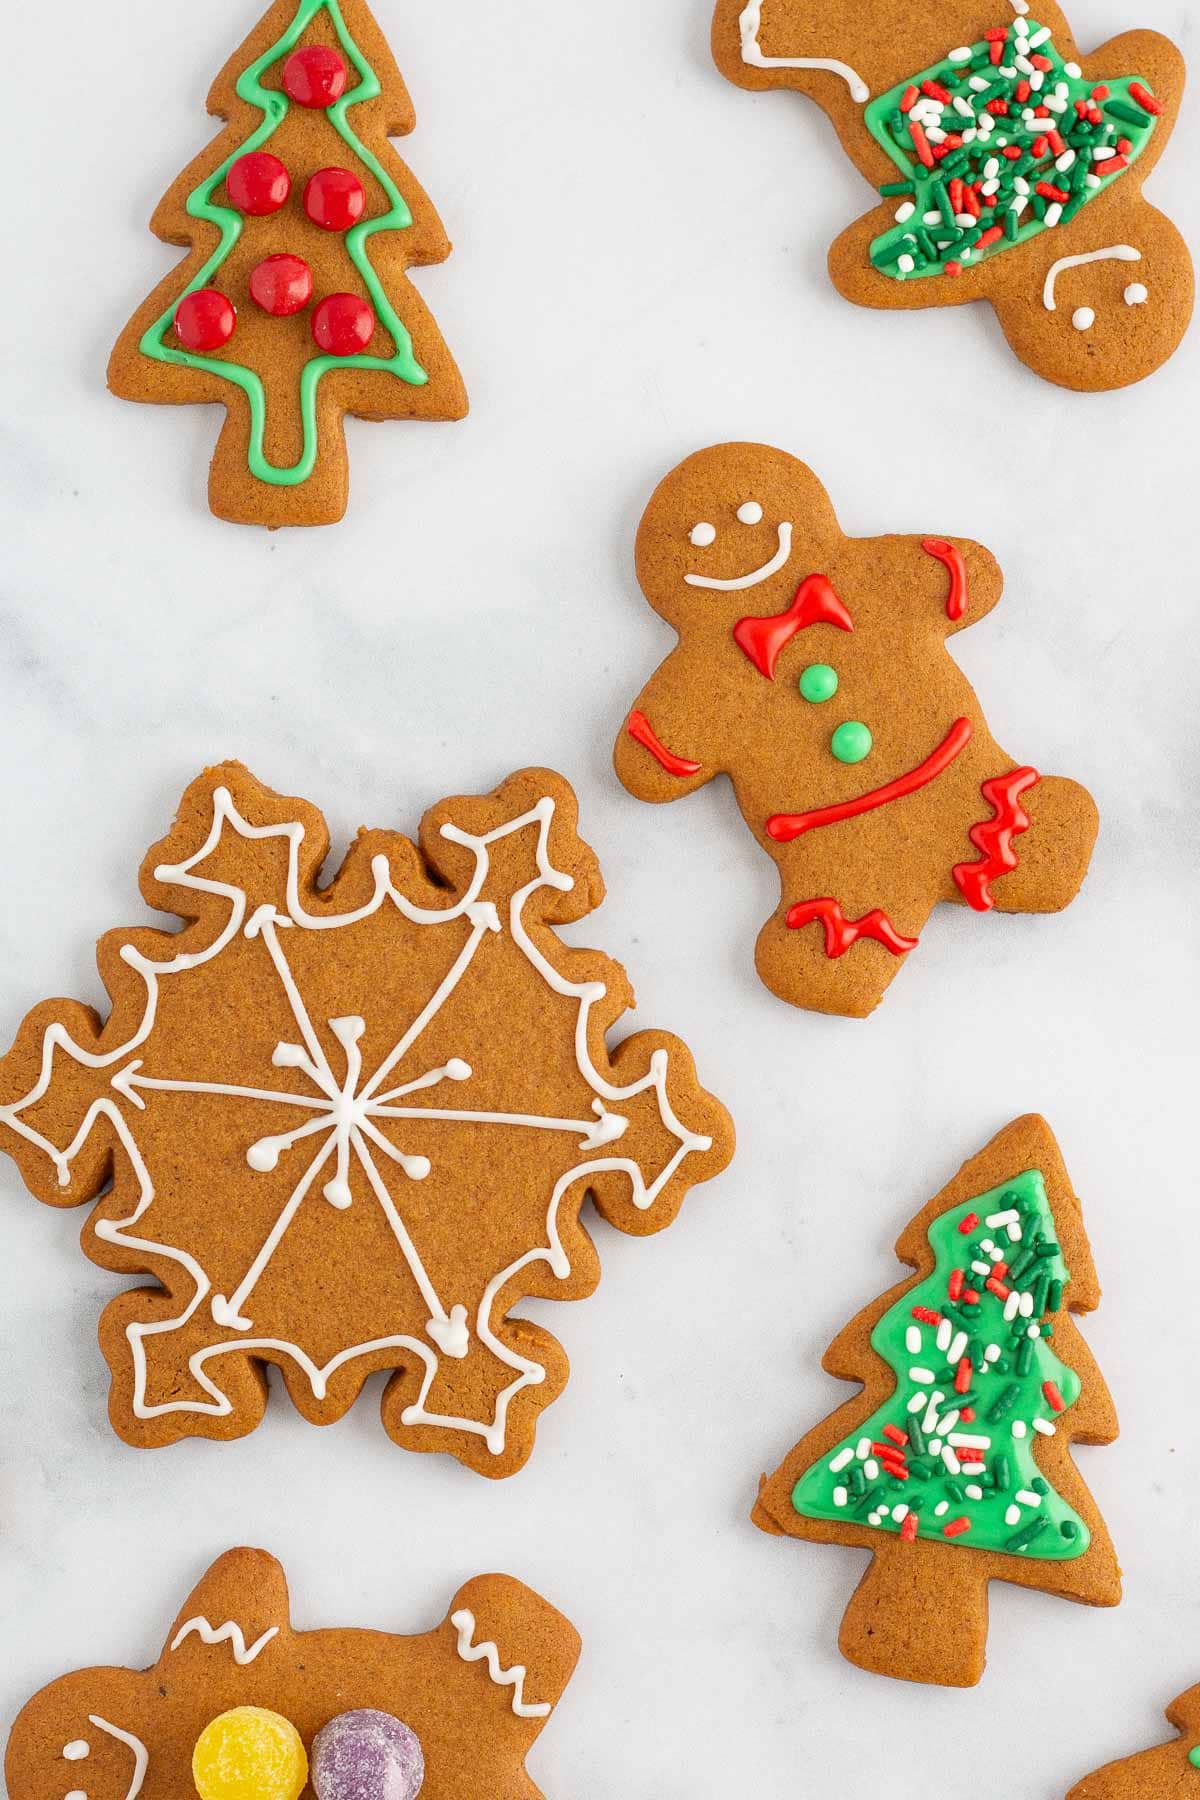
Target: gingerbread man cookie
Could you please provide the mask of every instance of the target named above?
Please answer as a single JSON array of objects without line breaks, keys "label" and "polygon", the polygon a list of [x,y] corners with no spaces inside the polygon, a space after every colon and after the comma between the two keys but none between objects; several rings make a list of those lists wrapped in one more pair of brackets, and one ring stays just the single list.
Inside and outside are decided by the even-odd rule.
[{"label": "gingerbread man cookie", "polygon": [[1079,390],[1115,389],[1151,374],[1173,353],[1190,321],[1195,291],[1191,258],[1175,226],[1145,200],[1141,189],[1176,123],[1184,84],[1183,58],[1172,43],[1152,31],[1129,31],[1086,56],[1080,53],[1060,6],[1045,0],[1031,14],[1025,0],[943,0],[937,7],[913,8],[892,0],[717,0],[711,40],[717,65],[726,78],[751,91],[783,86],[809,95],[828,113],[850,158],[881,196],[880,203],[836,240],[828,256],[831,276],[842,295],[861,305],[902,310],[988,300],[1019,359],[1048,380]]},{"label": "gingerbread man cookie", "polygon": [[1072,1315],[1093,1310],[1101,1296],[1081,1213],[1055,1140],[1044,1120],[1030,1115],[1005,1128],[915,1217],[897,1243],[897,1257],[918,1271],[863,1310],[832,1343],[822,1362],[829,1374],[863,1384],[861,1393],[808,1433],[761,1488],[753,1518],[768,1533],[869,1549],[873,1558],[845,1613],[839,1641],[844,1657],[873,1673],[948,1686],[974,1685],[983,1674],[988,1628],[988,1584],[997,1579],[1098,1606],[1118,1604],[1121,1574],[1107,1530],[1071,1458],[1070,1443],[1108,1444],[1118,1435],[1114,1406]]},{"label": "gingerbread man cookie", "polygon": [[1067,1800],[1196,1800],[1200,1793],[1200,1684],[1181,1694],[1166,1710],[1166,1718],[1176,1729],[1176,1739],[1109,1764],[1086,1777],[1070,1790]]},{"label": "gingerbread man cookie", "polygon": [[623,784],[639,798],[662,803],[693,792],[719,774],[729,774],[746,824],[779,868],[784,901],[757,941],[757,967],[766,985],[793,1005],[863,1017],[878,1003],[940,900],[988,911],[1054,912],[1072,901],[1086,873],[1097,828],[1096,807],[1078,784],[1016,765],[992,740],[976,697],[944,646],[946,637],[980,620],[1000,598],[1001,575],[990,553],[972,541],[925,537],[846,538],[815,475],[793,456],[759,445],[727,444],[694,454],[663,480],[651,499],[637,535],[637,569],[643,592],[681,640],[641,693],[618,737],[614,761]]},{"label": "gingerbread man cookie", "polygon": [[425,815],[419,847],[392,831],[361,831],[331,883],[317,886],[330,843],[322,815],[306,801],[279,797],[234,763],[194,780],[168,836],[148,854],[141,877],[147,903],[187,921],[181,934],[142,928],[106,933],[97,960],[112,1003],[108,1019],[70,1000],[35,1007],[0,1066],[0,1140],[37,1198],[57,1207],[94,1203],[82,1245],[100,1267],[156,1279],[111,1301],[100,1323],[101,1346],[112,1370],[111,1422],[128,1443],[155,1447],[189,1435],[231,1439],[255,1429],[267,1404],[266,1362],[277,1364],[296,1407],[317,1425],[342,1417],[373,1370],[394,1370],[381,1405],[387,1432],[408,1449],[448,1451],[482,1474],[511,1475],[530,1455],[537,1416],[564,1388],[569,1366],[559,1343],[539,1325],[509,1315],[524,1296],[580,1298],[595,1289],[600,1262],[578,1215],[585,1197],[619,1230],[646,1236],[672,1223],[690,1187],[721,1170],[732,1151],[732,1128],[721,1106],[699,1086],[688,1049],[665,1032],[640,1032],[609,1049],[608,1034],[633,999],[624,970],[599,952],[562,946],[553,926],[584,917],[604,896],[595,856],[577,835],[575,795],[561,776],[536,768],[511,776],[492,796],[446,800]]},{"label": "gingerbread man cookie", "polygon": [[173,183],[150,221],[156,236],[190,251],[131,318],[110,356],[108,386],[123,398],[164,404],[219,403],[227,410],[208,480],[211,509],[224,520],[269,526],[328,524],[343,517],[349,491],[343,418],[455,420],[468,410],[464,386],[445,342],[405,271],[445,260],[451,247],[435,210],[388,140],[415,127],[413,108],[395,60],[364,0],[277,0],[212,85],[208,109],[228,125]]},{"label": "gingerbread man cookie", "polygon": [[154,1667],[142,1673],[114,1666],[82,1670],[51,1683],[26,1705],[13,1727],[4,1764],[9,1794],[25,1800],[215,1800],[480,1800],[540,1800],[523,1762],[571,1677],[580,1650],[579,1637],[566,1619],[522,1584],[502,1575],[480,1576],[459,1590],[442,1625],[422,1635],[402,1637],[358,1629],[294,1630],[286,1580],[277,1560],[258,1549],[235,1549],[216,1561],[180,1611]]}]

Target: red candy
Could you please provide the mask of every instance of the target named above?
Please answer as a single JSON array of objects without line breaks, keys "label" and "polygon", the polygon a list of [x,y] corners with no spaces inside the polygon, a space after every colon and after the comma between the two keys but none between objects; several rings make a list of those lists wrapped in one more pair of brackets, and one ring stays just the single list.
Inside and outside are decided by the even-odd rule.
[{"label": "red candy", "polygon": [[330,231],[345,231],[362,217],[365,206],[365,194],[361,181],[350,171],[335,166],[316,170],[304,189],[304,207],[309,218],[321,228]]},{"label": "red candy", "polygon": [[196,352],[207,352],[220,348],[232,337],[236,322],[236,311],[229,298],[216,289],[201,289],[186,295],[176,309],[174,324],[177,337],[184,348]]},{"label": "red candy", "polygon": [[264,151],[256,151],[240,156],[230,167],[226,176],[226,189],[231,202],[243,215],[266,216],[279,210],[287,202],[291,187],[290,177],[284,164],[276,157]]},{"label": "red candy", "polygon": [[283,317],[296,313],[308,305],[312,295],[313,281],[310,267],[302,258],[280,252],[267,258],[255,267],[249,278],[249,289],[252,297],[259,307],[272,316]]},{"label": "red candy", "polygon": [[327,296],[315,309],[312,318],[312,333],[317,346],[326,353],[338,356],[352,356],[364,350],[372,337],[375,327],[375,314],[368,303],[355,294],[340,293]]},{"label": "red candy", "polygon": [[340,98],[346,88],[348,73],[345,61],[339,52],[331,47],[314,44],[294,50],[283,66],[282,80],[285,93],[297,104],[309,108],[320,109],[327,108]]}]

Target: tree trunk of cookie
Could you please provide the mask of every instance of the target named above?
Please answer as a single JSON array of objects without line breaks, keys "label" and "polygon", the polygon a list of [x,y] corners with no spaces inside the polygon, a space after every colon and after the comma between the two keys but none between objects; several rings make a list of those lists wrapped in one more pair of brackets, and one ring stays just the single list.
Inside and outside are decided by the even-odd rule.
[{"label": "tree trunk of cookie", "polygon": [[978,1569],[973,1552],[919,1540],[910,1545],[889,1547],[874,1557],[844,1615],[839,1642],[844,1657],[866,1670],[902,1679],[953,1687],[975,1686],[985,1666],[988,1610],[987,1582]]}]

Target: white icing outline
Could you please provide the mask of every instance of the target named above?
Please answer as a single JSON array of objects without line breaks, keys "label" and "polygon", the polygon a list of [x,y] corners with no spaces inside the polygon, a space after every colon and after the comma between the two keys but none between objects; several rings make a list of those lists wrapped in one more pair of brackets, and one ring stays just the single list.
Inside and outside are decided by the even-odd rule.
[{"label": "white icing outline", "polygon": [[691,586],[718,591],[736,591],[748,589],[768,579],[780,570],[790,558],[792,543],[792,523],[785,521],[778,525],[778,547],[774,556],[763,566],[743,576],[732,579],[714,579],[689,572],[684,575],[685,582]]},{"label": "white icing outline", "polygon": [[450,1623],[458,1633],[457,1654],[463,1660],[470,1663],[485,1660],[490,1679],[497,1685],[513,1687],[511,1709],[514,1715],[524,1718],[545,1718],[553,1711],[550,1703],[527,1704],[524,1699],[524,1683],[527,1672],[525,1665],[517,1664],[505,1671],[500,1664],[498,1648],[493,1641],[485,1641],[473,1646],[476,1619],[472,1611],[464,1608],[451,1615]]},{"label": "white icing outline", "polygon": [[88,1715],[90,1723],[130,1749],[134,1757],[134,1771],[124,1800],[135,1800],[141,1794],[149,1764],[149,1753],[144,1743],[137,1737],[97,1715]]},{"label": "white icing outline", "polygon": [[[575,883],[549,861],[548,841],[556,804],[551,796],[479,838],[446,821],[440,835],[475,854],[475,867],[464,893],[452,907],[418,908],[392,885],[387,855],[373,858],[374,894],[363,906],[345,914],[306,913],[299,895],[299,854],[306,830],[300,821],[254,827],[241,817],[227,787],[213,790],[213,823],[202,847],[179,864],[157,867],[154,880],[221,897],[229,903],[229,919],[208,948],[156,964],[128,943],[118,953],[145,981],[147,995],[142,1021],[127,1042],[104,1054],[84,1051],[57,1020],[45,1030],[38,1080],[26,1095],[0,1109],[0,1120],[51,1158],[63,1187],[71,1181],[71,1165],[102,1116],[113,1126],[140,1188],[137,1204],[127,1219],[95,1223],[96,1237],[124,1249],[176,1263],[195,1285],[184,1311],[170,1319],[127,1326],[134,1373],[133,1413],[145,1420],[179,1412],[228,1418],[234,1405],[204,1367],[211,1358],[268,1351],[290,1358],[308,1377],[315,1399],[325,1399],[332,1374],[348,1362],[386,1350],[411,1350],[425,1366],[419,1396],[401,1415],[402,1421],[481,1435],[494,1456],[505,1450],[508,1408],[518,1392],[545,1379],[545,1367],[504,1346],[492,1328],[492,1307],[509,1282],[529,1265],[544,1261],[560,1281],[571,1272],[558,1230],[558,1209],[569,1188],[592,1175],[619,1170],[629,1175],[634,1206],[647,1211],[688,1154],[709,1150],[712,1140],[682,1126],[667,1093],[668,1051],[654,1050],[647,1073],[624,1088],[604,1080],[588,1049],[590,1010],[607,992],[602,982],[574,983],[560,975],[533,944],[522,917],[530,897],[545,888],[567,893]],[[628,1100],[649,1089],[655,1092],[661,1122],[678,1146],[652,1181],[631,1158],[603,1157],[578,1162],[557,1181],[548,1204],[545,1246],[535,1246],[497,1273],[484,1290],[474,1323],[478,1338],[516,1377],[498,1396],[491,1422],[426,1411],[425,1403],[439,1368],[439,1356],[423,1341],[403,1333],[349,1346],[320,1368],[297,1344],[269,1337],[243,1337],[204,1346],[189,1358],[188,1371],[209,1399],[148,1403],[145,1340],[185,1328],[208,1297],[214,1322],[239,1331],[253,1328],[239,1313],[333,1147],[342,1163],[353,1149],[430,1311],[428,1333],[443,1353],[460,1360],[468,1351],[467,1309],[444,1308],[365,1142],[367,1137],[403,1167],[402,1155],[371,1124],[372,1117],[467,1120],[581,1134],[580,1149],[594,1151],[620,1139],[629,1121],[604,1103]],[[105,1096],[93,1101],[69,1146],[61,1150],[24,1121],[20,1114],[42,1098],[51,1084],[56,1047],[91,1070],[121,1064],[110,1086],[132,1109],[146,1110],[143,1094],[165,1088],[267,1100],[323,1114],[331,1128],[326,1144],[304,1171],[263,1249],[230,1299],[217,1294],[200,1263],[187,1252],[132,1233],[154,1202],[155,1187],[128,1120],[115,1099]],[[593,1119],[570,1120],[518,1114],[391,1108],[387,1103],[405,1093],[471,1072],[459,1059],[377,1097],[377,1089],[449,998],[488,934],[503,930],[496,906],[479,900],[489,869],[488,846],[532,824],[537,826],[537,875],[510,898],[508,926],[514,942],[552,991],[578,1001],[574,1048],[580,1074],[595,1093]],[[330,1022],[347,1053],[347,1081],[334,1078],[279,943],[279,929],[336,930],[376,913],[388,901],[410,922],[434,927],[466,918],[472,931],[445,979],[353,1101],[348,1099],[358,1019]],[[202,966],[217,956],[241,933],[264,944],[277,972],[304,1045],[278,1045],[275,1056],[310,1076],[322,1098],[214,1083],[153,1080],[138,1073],[143,1060],[127,1061],[152,1035],[161,979]],[[263,905],[249,916],[245,891],[192,873],[217,847],[226,824],[245,839],[285,838],[289,844],[286,915]]]},{"label": "white icing outline", "polygon": [[1136,262],[1142,260],[1142,253],[1131,245],[1119,244],[1090,252],[1060,258],[1052,266],[1046,276],[1043,292],[1043,302],[1047,311],[1056,311],[1055,284],[1059,274],[1069,269],[1111,259],[1123,262]]},{"label": "white icing outline", "polygon": [[201,1615],[187,1621],[180,1629],[170,1645],[170,1652],[176,1651],[191,1634],[197,1635],[205,1645],[214,1646],[229,1642],[235,1663],[242,1667],[251,1665],[272,1640],[279,1635],[279,1626],[273,1626],[267,1630],[248,1648],[242,1627],[233,1621],[228,1621],[215,1629],[206,1617]]},{"label": "white icing outline", "polygon": [[870,98],[870,87],[854,69],[842,61],[826,58],[772,58],[764,55],[759,45],[758,36],[761,25],[762,0],[748,0],[739,18],[742,62],[749,66],[763,69],[786,68],[824,70],[837,75],[848,85],[852,99],[858,104],[865,105]]}]

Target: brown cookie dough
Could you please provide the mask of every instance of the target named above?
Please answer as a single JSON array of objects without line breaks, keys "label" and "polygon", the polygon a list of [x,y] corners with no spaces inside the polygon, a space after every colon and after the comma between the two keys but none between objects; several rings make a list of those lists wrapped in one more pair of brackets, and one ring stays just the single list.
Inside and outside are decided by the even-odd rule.
[{"label": "brown cookie dough", "polygon": [[1180,1695],[1166,1710],[1166,1717],[1179,1733],[1174,1740],[1111,1763],[1089,1775],[1070,1790],[1067,1800],[1195,1800],[1200,1791],[1200,1684]]},{"label": "brown cookie dough", "polygon": [[672,1223],[690,1187],[725,1167],[733,1133],[723,1107],[699,1086],[689,1050],[666,1032],[642,1031],[609,1048],[608,1035],[634,998],[624,969],[598,951],[563,947],[553,927],[586,916],[604,896],[595,856],[578,835],[576,796],[562,776],[535,768],[513,775],[491,796],[442,800],[424,816],[419,847],[393,831],[362,830],[329,883],[318,885],[330,844],[323,816],[305,800],[280,797],[232,762],[209,770],[189,786],[170,834],[146,858],[140,883],[148,904],[186,921],[179,934],[144,927],[108,932],[97,953],[111,1014],[59,999],[35,1007],[0,1066],[0,1140],[37,1198],[57,1207],[94,1203],[81,1241],[100,1267],[155,1279],[112,1300],[101,1319],[100,1342],[112,1372],[110,1420],[129,1444],[155,1447],[188,1435],[232,1439],[256,1428],[268,1400],[264,1363],[277,1364],[296,1407],[315,1425],[341,1418],[373,1370],[394,1370],[381,1403],[386,1431],[407,1449],[448,1452],[487,1476],[511,1475],[530,1455],[537,1416],[566,1385],[568,1358],[545,1328],[511,1314],[524,1297],[580,1299],[598,1284],[599,1258],[579,1215],[585,1197],[618,1230],[646,1236]]}]

